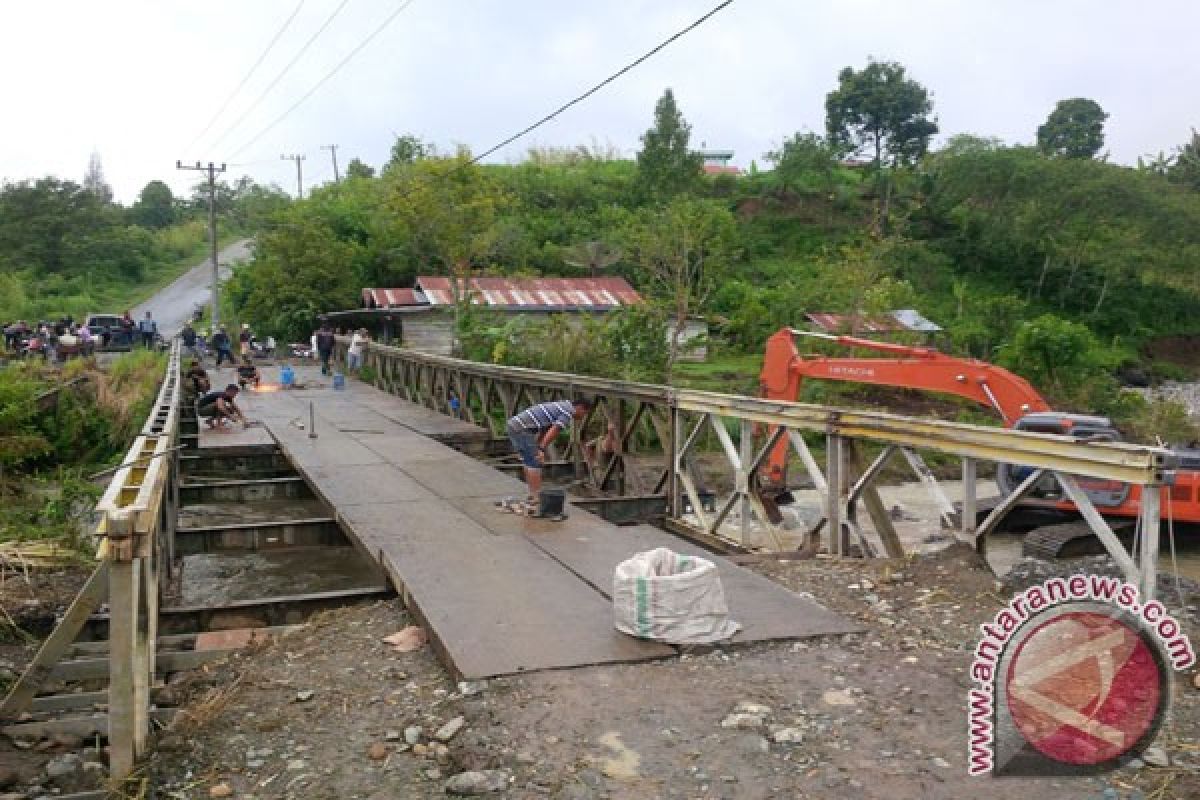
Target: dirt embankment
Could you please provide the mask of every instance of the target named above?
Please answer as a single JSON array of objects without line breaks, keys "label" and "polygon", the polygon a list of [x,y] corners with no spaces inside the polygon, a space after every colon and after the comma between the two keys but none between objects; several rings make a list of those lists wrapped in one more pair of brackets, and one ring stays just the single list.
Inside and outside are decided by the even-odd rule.
[{"label": "dirt embankment", "polygon": [[921,798],[1097,798],[1110,788],[1126,798],[1135,787],[1151,798],[1200,797],[1200,694],[1189,675],[1180,675],[1174,713],[1162,739],[1172,765],[1163,769],[1136,764],[1104,777],[1064,779],[975,779],[965,775],[967,667],[979,627],[1009,596],[969,555],[951,551],[905,562],[816,561],[766,564],[761,570],[796,591],[805,592],[865,625],[863,634],[742,648],[718,648],[656,663],[539,673],[492,681],[484,687],[452,684],[428,648],[395,654],[380,639],[410,622],[396,602],[334,612],[299,632],[177,686],[194,697],[190,720],[161,737],[149,770],[163,797],[196,798],[223,795],[262,798],[445,798],[449,781],[472,780],[502,788],[491,796],[515,798]]}]

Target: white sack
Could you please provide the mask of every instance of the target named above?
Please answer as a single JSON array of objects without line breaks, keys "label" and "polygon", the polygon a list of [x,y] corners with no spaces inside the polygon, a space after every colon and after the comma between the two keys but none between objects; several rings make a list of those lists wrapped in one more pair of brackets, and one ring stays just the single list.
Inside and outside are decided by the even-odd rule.
[{"label": "white sack", "polygon": [[730,620],[716,564],[706,559],[677,554],[665,547],[640,553],[617,565],[614,576],[613,602],[616,628],[629,635],[676,644],[696,644],[717,642],[733,636],[742,626]]}]

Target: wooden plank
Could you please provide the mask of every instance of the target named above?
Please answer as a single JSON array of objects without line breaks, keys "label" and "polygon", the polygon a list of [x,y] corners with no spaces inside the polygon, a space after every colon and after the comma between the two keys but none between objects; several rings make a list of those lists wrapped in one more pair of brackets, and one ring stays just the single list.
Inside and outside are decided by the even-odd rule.
[{"label": "wooden plank", "polygon": [[[45,738],[60,734],[65,734],[85,738],[96,736],[109,736],[109,714],[97,714],[96,715],[19,723],[0,728],[0,732],[12,738],[32,739]],[[178,712],[176,708],[164,708],[149,711],[149,719],[162,726],[168,726]],[[110,737],[110,759],[112,741]],[[112,776],[117,777],[114,771]]]},{"label": "wooden plank", "polygon": [[[156,657],[157,672],[161,674],[189,670],[224,659],[234,650],[192,650],[166,651],[158,653]],[[52,679],[68,681],[76,681],[108,678],[112,681],[111,670],[111,658],[102,657],[84,658],[60,662],[56,664],[51,674]],[[131,653],[126,659],[132,664],[134,659]],[[128,690],[132,698],[132,687]]]},{"label": "wooden plank", "polygon": [[[166,635],[157,637],[159,659],[164,653],[174,650],[190,648],[195,642],[200,633],[196,632]],[[77,642],[71,646],[71,655],[76,656],[82,656],[106,654],[109,648],[109,643],[105,640],[87,642]],[[288,625],[270,626],[254,629],[256,633],[268,635],[281,635],[303,628],[304,624],[298,625]]]},{"label": "wooden plank", "polygon": [[27,709],[32,698],[36,695],[50,675],[55,663],[66,654],[71,644],[83,628],[92,612],[98,608],[108,589],[108,562],[100,562],[71,604],[63,618],[43,644],[18,681],[0,706],[0,719],[14,718]]}]

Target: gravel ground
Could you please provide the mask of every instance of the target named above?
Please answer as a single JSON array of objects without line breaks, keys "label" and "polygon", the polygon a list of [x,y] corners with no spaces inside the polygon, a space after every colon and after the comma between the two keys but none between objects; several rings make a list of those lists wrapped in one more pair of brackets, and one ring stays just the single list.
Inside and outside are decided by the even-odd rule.
[{"label": "gravel ground", "polygon": [[657,663],[548,672],[491,681],[485,686],[454,686],[427,648],[396,654],[380,640],[410,623],[402,607],[393,602],[332,612],[296,634],[230,660],[225,668],[194,676],[176,688],[192,697],[191,713],[160,737],[148,769],[161,797],[318,798],[430,798],[473,780],[481,790],[491,780],[497,797],[526,798],[960,798],[985,794],[995,800],[1025,800],[1032,792],[1055,798],[1098,798],[1109,787],[1124,797],[1188,798],[1200,796],[1200,696],[1190,675],[1181,675],[1173,718],[1161,741],[1172,759],[1170,768],[1129,767],[1108,776],[1084,779],[978,779],[965,776],[965,674],[977,627],[1006,600],[1007,592],[967,554],[953,550],[900,563],[815,561],[765,564],[761,571],[797,591],[805,591],[868,626],[864,634],[788,643],[699,651]]}]

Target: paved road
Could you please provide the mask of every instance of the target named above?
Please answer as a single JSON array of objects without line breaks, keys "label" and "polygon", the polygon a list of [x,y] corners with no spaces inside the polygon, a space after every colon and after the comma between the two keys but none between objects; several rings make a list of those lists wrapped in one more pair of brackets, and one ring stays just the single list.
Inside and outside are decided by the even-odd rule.
[{"label": "paved road", "polygon": [[[182,328],[183,324],[192,317],[193,310],[198,303],[206,305],[210,302],[211,264],[210,259],[205,259],[145,302],[130,310],[135,320],[141,319],[146,311],[150,311],[158,323],[160,333],[165,337],[170,337]],[[239,261],[250,260],[252,239],[246,239],[235,242],[218,252],[219,273],[222,281],[230,275],[232,264]]]}]

